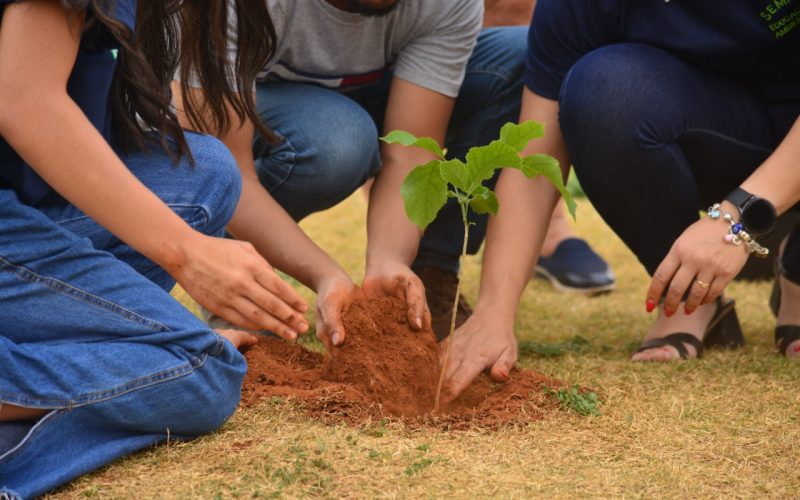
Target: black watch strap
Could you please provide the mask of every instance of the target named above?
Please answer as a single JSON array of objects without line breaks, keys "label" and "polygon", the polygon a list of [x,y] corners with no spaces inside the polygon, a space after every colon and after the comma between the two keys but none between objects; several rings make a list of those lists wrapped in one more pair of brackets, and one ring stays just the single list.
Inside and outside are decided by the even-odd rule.
[{"label": "black watch strap", "polygon": [[754,198],[754,195],[745,190],[740,187],[737,187],[730,193],[726,196],[726,200],[730,202],[736,206],[739,212],[740,216],[747,203],[750,199]]},{"label": "black watch strap", "polygon": [[725,199],[735,205],[739,213],[740,217],[739,221],[750,234],[754,236],[769,235],[774,229],[777,222],[777,214],[774,206],[768,200],[759,197],[748,192],[740,187],[736,187]]}]

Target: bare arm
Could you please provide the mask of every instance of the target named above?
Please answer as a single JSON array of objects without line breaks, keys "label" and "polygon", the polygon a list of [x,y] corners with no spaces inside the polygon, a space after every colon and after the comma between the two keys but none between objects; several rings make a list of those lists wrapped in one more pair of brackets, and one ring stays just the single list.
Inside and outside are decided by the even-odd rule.
[{"label": "bare arm", "polygon": [[[321,323],[317,333],[324,338],[331,337],[336,345],[344,340],[345,333],[339,316],[359,294],[345,271],[307,236],[259,182],[255,169],[252,148],[255,126],[248,120],[240,123],[231,110],[233,124],[229,132],[220,138],[230,149],[242,173],[243,186],[240,200],[228,230],[239,239],[250,242],[265,259],[277,268],[292,276],[316,292],[320,298],[318,305]],[[178,110],[184,108],[177,81],[173,86]],[[189,89],[195,102],[202,103],[203,94],[201,89]],[[188,125],[185,115],[180,111],[179,116],[184,126]],[[281,281],[276,275],[273,280]]]},{"label": "bare arm", "polygon": [[169,269],[179,266],[187,245],[195,238],[194,231],[133,176],[67,93],[66,84],[75,61],[83,24],[82,16],[69,17],[59,2],[39,0],[6,6],[0,37],[0,133],[27,163],[52,187],[75,205],[146,256]]},{"label": "bare arm", "polygon": [[800,118],[798,118],[782,142],[769,158],[741,185],[744,189],[769,200],[774,204],[779,214],[784,213],[800,201],[800,140]]},{"label": "bare arm", "polygon": [[[488,226],[481,278],[481,286],[474,313],[456,333],[455,342],[447,372],[447,391],[452,398],[464,391],[477,375],[487,369],[495,380],[506,380],[517,358],[517,347],[514,331],[514,321],[520,297],[529,279],[529,271],[537,258],[546,233],[552,211],[560,196],[552,184],[541,176],[530,180],[515,169],[504,169],[498,180],[496,191],[501,208],[497,216],[491,218]],[[570,163],[558,122],[558,102],[539,97],[526,88],[523,93],[520,121],[535,120],[545,125],[545,136],[530,143],[522,154],[545,153],[557,158],[566,178]]]},{"label": "bare arm", "polygon": [[[213,311],[247,324],[252,328],[280,328],[280,324],[264,312],[265,307],[275,299],[258,281],[264,277],[259,255],[239,243],[208,237],[192,229],[145,186],[135,178],[67,93],[66,84],[75,63],[84,16],[69,15],[57,0],[35,0],[6,6],[0,30],[0,134],[43,179],[64,197],[128,244],[164,268],[201,303]],[[304,307],[301,300],[293,305],[295,310]]]},{"label": "bare arm", "polygon": [[[409,306],[409,323],[419,328],[430,322],[422,284],[410,269],[418,248],[421,232],[406,216],[400,192],[400,186],[408,172],[415,166],[435,159],[432,154],[419,148],[410,148],[395,144],[381,144],[383,166],[370,192],[368,220],[368,242],[366,275],[363,288],[369,293],[384,293],[403,298]],[[384,128],[386,132],[396,129],[406,130],[419,137],[432,137],[442,145],[455,101],[451,98],[398,78],[394,78],[388,100]]]},{"label": "bare arm", "polygon": [[[510,319],[514,317],[519,299],[529,279],[528,271],[537,259],[545,236],[552,211],[560,197],[556,189],[542,176],[529,180],[517,170],[503,169],[496,188],[502,209],[489,223],[481,280],[481,288],[476,310],[499,310]],[[520,122],[532,120],[545,124],[545,135],[540,139],[532,141],[523,152],[525,156],[536,153],[543,153],[556,157],[566,178],[570,162],[558,122],[558,103],[535,94],[526,88],[523,94]]]}]

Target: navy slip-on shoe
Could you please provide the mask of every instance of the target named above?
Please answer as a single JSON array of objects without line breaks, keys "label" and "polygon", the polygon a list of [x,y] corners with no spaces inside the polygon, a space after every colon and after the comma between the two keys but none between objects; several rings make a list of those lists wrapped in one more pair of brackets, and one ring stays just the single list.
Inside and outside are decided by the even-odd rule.
[{"label": "navy slip-on shoe", "polygon": [[609,266],[584,240],[577,238],[567,238],[558,245],[552,255],[548,257],[540,256],[534,270],[535,275],[549,280],[557,290],[575,292],[591,295],[612,291],[615,286],[615,278]]}]

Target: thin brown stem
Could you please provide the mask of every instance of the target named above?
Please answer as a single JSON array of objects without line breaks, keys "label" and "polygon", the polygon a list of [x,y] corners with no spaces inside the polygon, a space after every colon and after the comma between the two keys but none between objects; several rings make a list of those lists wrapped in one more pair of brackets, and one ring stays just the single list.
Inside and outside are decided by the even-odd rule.
[{"label": "thin brown stem", "polygon": [[445,348],[445,352],[438,380],[435,398],[435,402],[434,413],[438,413],[440,406],[440,400],[444,377],[452,349],[458,305],[460,299],[461,289],[461,281],[460,276],[467,250],[469,223],[464,212],[464,236],[462,250],[459,263],[458,279],[455,298],[452,311],[450,329]]}]

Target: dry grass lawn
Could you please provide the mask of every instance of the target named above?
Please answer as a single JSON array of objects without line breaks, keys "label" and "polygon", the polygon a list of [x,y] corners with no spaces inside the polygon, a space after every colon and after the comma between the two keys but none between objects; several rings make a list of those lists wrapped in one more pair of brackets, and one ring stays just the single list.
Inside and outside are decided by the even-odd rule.
[{"label": "dry grass lawn", "polygon": [[[148,450],[119,461],[60,490],[52,498],[95,496],[105,498],[369,497],[654,497],[798,497],[800,493],[800,363],[790,363],[775,353],[772,344],[773,320],[766,305],[770,284],[736,283],[730,286],[749,345],[737,353],[710,352],[703,360],[663,365],[632,364],[627,358],[649,324],[643,305],[647,275],[632,255],[583,199],[579,201],[577,228],[612,264],[618,279],[618,290],[606,296],[587,298],[555,293],[541,280],[529,283],[517,321],[518,338],[528,346],[520,356],[521,365],[561,379],[595,388],[601,397],[600,417],[583,417],[566,409],[555,418],[497,432],[476,430],[468,432],[414,431],[378,422],[365,428],[329,427],[304,418],[289,402],[272,401],[254,409],[240,409],[219,432],[190,443],[174,443]],[[363,272],[365,203],[358,193],[336,208],[306,220],[302,226],[359,280]],[[467,298],[475,299],[480,261],[474,258],[465,269]],[[543,357],[541,344],[551,345],[556,355]],[[588,343],[568,342],[576,336],[588,339]]]}]

